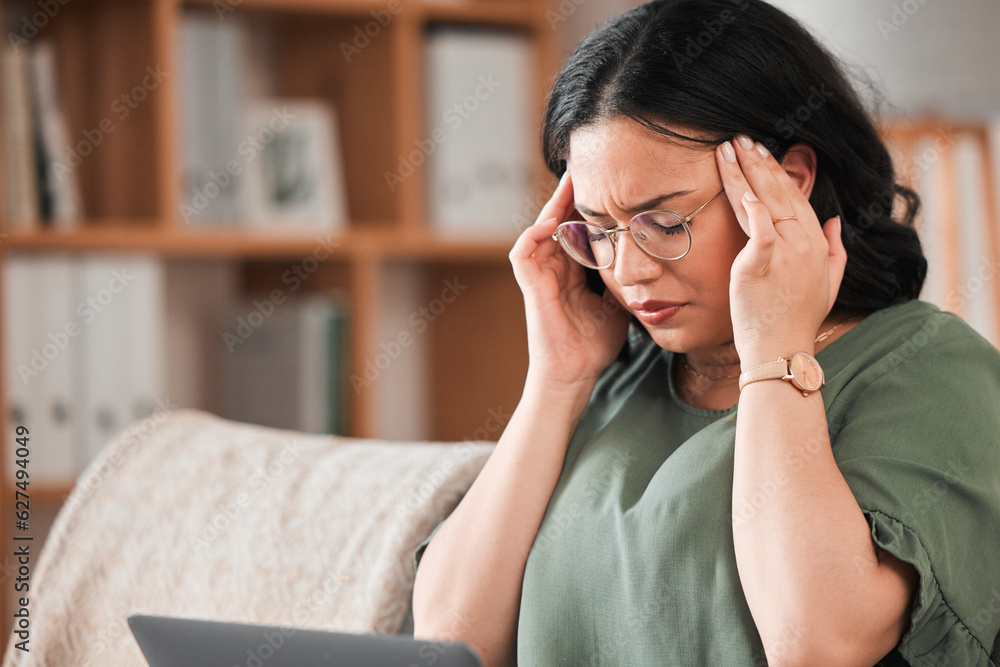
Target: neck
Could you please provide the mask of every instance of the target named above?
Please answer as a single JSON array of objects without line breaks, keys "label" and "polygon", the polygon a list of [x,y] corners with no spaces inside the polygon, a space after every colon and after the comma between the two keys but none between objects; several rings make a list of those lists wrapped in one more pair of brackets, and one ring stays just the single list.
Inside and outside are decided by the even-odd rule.
[{"label": "neck", "polygon": [[[740,359],[734,342],[732,340],[715,347],[688,351],[682,355],[682,365],[686,374],[702,383],[710,382],[720,386],[727,384],[738,385],[738,378],[741,368]],[[852,316],[847,322],[843,322],[852,313],[835,307],[820,326],[816,333],[817,337],[835,327],[837,328],[823,340],[816,343],[814,352],[818,352],[838,338],[859,319]],[[789,355],[799,350],[788,351]]]},{"label": "neck", "polygon": [[685,372],[703,382],[724,383],[737,382],[741,364],[734,343],[730,342],[710,351],[702,350],[694,350],[686,353],[681,357]]}]

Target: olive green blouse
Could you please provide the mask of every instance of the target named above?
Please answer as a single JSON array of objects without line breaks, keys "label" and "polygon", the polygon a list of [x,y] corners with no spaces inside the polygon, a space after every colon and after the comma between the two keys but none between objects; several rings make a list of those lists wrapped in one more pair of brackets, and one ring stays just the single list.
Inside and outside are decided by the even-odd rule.
[{"label": "olive green blouse", "polygon": [[[629,359],[616,361],[604,371],[568,448],[564,466],[525,566],[517,641],[518,667],[557,665],[714,666],[766,665],[763,647],[745,599],[738,574],[732,534],[732,484],[737,406],[719,411],[697,408],[682,401],[671,379],[675,355],[656,346],[647,336],[631,336]],[[914,566],[921,576],[908,630],[898,646],[881,664],[991,666],[989,656],[1000,627],[1000,353],[958,317],[924,302],[912,301],[875,312],[815,355],[827,374],[823,393],[834,457],[869,523],[875,544]],[[752,513],[760,496],[736,513]]]}]

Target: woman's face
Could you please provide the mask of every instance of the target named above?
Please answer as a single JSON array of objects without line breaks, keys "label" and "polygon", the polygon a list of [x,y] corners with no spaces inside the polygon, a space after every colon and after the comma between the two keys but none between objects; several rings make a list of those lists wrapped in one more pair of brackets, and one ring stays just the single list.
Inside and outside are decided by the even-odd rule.
[{"label": "woman's face", "polygon": [[[617,300],[639,318],[658,346],[678,353],[722,347],[733,340],[729,300],[730,269],[735,258],[748,241],[724,193],[715,199],[690,222],[692,244],[689,253],[677,261],[655,259],[642,251],[628,234],[618,235],[615,265],[600,272],[605,283]],[[681,143],[653,132],[628,119],[613,119],[596,126],[581,128],[571,133],[568,167],[572,177],[576,208],[584,219],[606,227],[624,228],[634,215],[645,210],[670,209],[685,217],[723,189],[712,146],[704,149]],[[688,135],[683,128],[671,128]],[[680,304],[673,310],[667,304]]]}]

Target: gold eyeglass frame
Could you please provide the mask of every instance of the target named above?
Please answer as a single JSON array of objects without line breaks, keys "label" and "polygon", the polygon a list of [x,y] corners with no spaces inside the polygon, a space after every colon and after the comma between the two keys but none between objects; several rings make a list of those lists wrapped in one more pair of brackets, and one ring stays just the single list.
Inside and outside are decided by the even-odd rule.
[{"label": "gold eyeglass frame", "polygon": [[[723,188],[702,205],[686,216],[682,216],[677,212],[667,209],[645,211],[638,213],[630,219],[629,224],[624,228],[604,228],[584,220],[576,220],[563,222],[557,227],[551,238],[559,242],[564,251],[575,261],[586,267],[600,270],[612,267],[617,259],[617,243],[616,236],[622,233],[629,232],[639,249],[651,257],[667,261],[675,261],[681,259],[689,253],[693,243],[689,222],[700,212],[726,190]],[[654,213],[668,213],[677,217],[688,237],[688,245],[684,253],[676,257],[670,258],[657,256],[645,248],[635,236],[631,234],[632,225],[637,217]],[[580,260],[563,240],[561,232],[566,225],[575,225],[584,223],[589,229],[598,230],[611,240],[612,254],[610,263],[605,266],[591,266]]]}]

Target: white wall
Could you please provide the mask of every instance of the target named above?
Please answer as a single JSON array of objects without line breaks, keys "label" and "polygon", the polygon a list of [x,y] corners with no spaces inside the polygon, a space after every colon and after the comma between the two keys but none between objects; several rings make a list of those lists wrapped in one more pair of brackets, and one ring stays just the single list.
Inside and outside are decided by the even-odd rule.
[{"label": "white wall", "polygon": [[[778,0],[771,0],[773,4],[799,19],[829,48],[849,64],[861,67],[896,111],[909,114],[944,113],[963,116],[1000,114],[1000,3],[995,0]],[[556,10],[566,15],[566,22],[557,22],[567,53],[602,20],[640,4],[635,0],[562,0]]]},{"label": "white wall", "polygon": [[992,115],[1000,112],[1000,3],[993,0],[842,0],[836,3],[816,0],[773,0],[773,4],[802,20],[832,50],[848,62],[863,66],[897,110],[910,114]]},{"label": "white wall", "polygon": [[570,55],[578,43],[602,21],[643,3],[636,0],[549,0],[553,7],[553,14],[549,15],[551,25],[561,33],[561,39],[565,56]]}]

